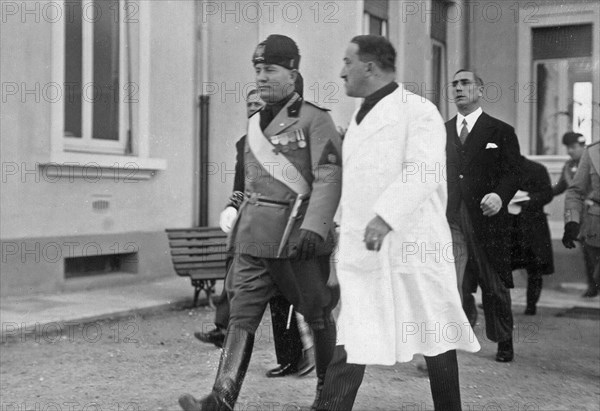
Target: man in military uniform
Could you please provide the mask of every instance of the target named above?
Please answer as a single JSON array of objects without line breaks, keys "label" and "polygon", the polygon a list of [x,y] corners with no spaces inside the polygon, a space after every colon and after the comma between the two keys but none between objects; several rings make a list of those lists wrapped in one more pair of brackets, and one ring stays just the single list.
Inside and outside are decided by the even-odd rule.
[{"label": "man in military uniform", "polygon": [[[553,195],[556,196],[564,193],[571,184],[578,168],[580,160],[585,149],[585,138],[582,134],[573,132],[568,132],[564,134],[562,142],[566,146],[568,155],[572,158],[567,161],[563,167],[559,181],[553,187]],[[583,251],[588,288],[582,297],[595,297],[598,293],[593,273],[595,267],[590,262],[594,259],[590,252],[590,248],[586,246],[584,241]],[[584,214],[581,218],[584,219]]]},{"label": "man in military uniform", "polygon": [[583,244],[590,287],[584,296],[591,297],[598,295],[600,284],[600,142],[595,142],[586,148],[581,157],[580,163],[572,182],[567,190],[565,198],[565,228],[562,241],[566,248],[575,248],[574,241],[580,239]]},{"label": "man in military uniform", "polygon": [[271,35],[257,47],[253,57],[257,87],[266,106],[250,118],[244,152],[244,164],[246,197],[240,207],[228,240],[235,255],[225,282],[231,306],[230,318],[224,347],[212,392],[199,401],[189,394],[180,397],[179,402],[184,411],[234,409],[251,356],[255,333],[269,300],[280,292],[301,313],[313,331],[318,384],[322,384],[336,341],[335,326],[331,312],[338,299],[326,285],[329,275],[329,260],[333,247],[332,222],[341,194],[341,178],[340,137],[330,116],[322,109],[304,101],[294,90],[300,56],[295,42],[286,36]]},{"label": "man in military uniform", "polygon": [[566,147],[570,159],[564,164],[559,181],[553,186],[553,195],[556,196],[565,192],[570,185],[577,170],[579,162],[585,148],[585,138],[582,134],[573,132],[568,132],[563,135],[562,142]]},{"label": "man in military uniform", "polygon": [[[272,298],[269,303],[272,321],[273,333],[273,338],[278,366],[268,371],[265,375],[270,378],[291,375],[303,376],[311,372],[314,368],[314,354],[311,334],[302,332],[308,328],[299,314],[291,315],[293,308],[283,296],[279,295]],[[236,143],[236,159],[233,191],[226,206],[220,215],[220,227],[226,233],[230,232],[238,210],[243,201],[245,180],[244,173],[244,151],[246,136],[242,136]],[[195,337],[202,341],[222,348],[225,339],[229,317],[229,302],[225,286],[220,296],[213,299],[216,305],[215,318],[215,328],[207,332],[202,331],[193,333]],[[246,111],[248,119],[266,104],[261,100],[257,89],[253,88],[248,93],[246,97]],[[302,97],[303,91],[303,82],[302,77],[298,72],[295,89]],[[227,268],[233,259],[228,257]]]}]

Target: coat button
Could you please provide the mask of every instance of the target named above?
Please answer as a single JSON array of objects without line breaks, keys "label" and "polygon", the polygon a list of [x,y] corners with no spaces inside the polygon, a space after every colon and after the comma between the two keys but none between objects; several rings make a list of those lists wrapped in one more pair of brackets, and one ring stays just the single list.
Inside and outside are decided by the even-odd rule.
[{"label": "coat button", "polygon": [[461,173],[459,176],[460,179],[463,179],[464,177]]}]

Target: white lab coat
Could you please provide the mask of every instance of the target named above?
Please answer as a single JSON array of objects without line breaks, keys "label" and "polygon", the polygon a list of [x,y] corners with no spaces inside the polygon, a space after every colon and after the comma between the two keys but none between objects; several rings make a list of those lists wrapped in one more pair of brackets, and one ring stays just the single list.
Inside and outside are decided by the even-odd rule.
[{"label": "white lab coat", "polygon": [[[343,184],[340,208],[340,237],[337,272],[341,290],[341,310],[338,322],[338,344],[345,345],[349,363],[390,365],[411,360],[414,354],[434,356],[453,349],[475,352],[481,348],[461,307],[453,259],[451,233],[445,215],[447,199],[445,136],[444,123],[435,106],[427,100],[405,90],[401,87],[380,101],[357,126],[354,116],[345,136],[343,147]],[[377,214],[393,228],[386,237],[379,252],[367,250],[363,238],[366,224]]]}]

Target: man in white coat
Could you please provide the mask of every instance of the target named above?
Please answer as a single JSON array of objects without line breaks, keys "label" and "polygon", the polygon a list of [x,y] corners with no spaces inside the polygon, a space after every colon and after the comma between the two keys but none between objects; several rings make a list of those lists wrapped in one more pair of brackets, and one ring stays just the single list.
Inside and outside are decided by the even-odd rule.
[{"label": "man in white coat", "polygon": [[364,35],[353,38],[346,51],[341,76],[344,80],[347,96],[366,98],[354,115],[344,138],[340,236],[337,271],[341,292],[338,343],[334,357],[327,370],[324,384],[312,408],[319,410],[347,410],[352,408],[367,364],[391,365],[411,360],[416,353],[426,358],[435,410],[452,411],[461,409],[456,349],[477,352],[480,347],[461,306],[453,260],[451,233],[446,218],[447,187],[444,176],[446,163],[444,122],[435,106],[424,98],[407,91],[395,82],[395,50],[388,40],[381,36]]}]

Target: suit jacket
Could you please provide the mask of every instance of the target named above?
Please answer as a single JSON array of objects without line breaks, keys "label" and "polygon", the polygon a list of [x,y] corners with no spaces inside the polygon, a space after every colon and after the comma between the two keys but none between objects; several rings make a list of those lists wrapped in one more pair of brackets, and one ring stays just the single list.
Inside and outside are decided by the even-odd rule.
[{"label": "suit jacket", "polygon": [[331,253],[333,245],[332,222],[341,194],[341,139],[330,116],[325,110],[303,100],[297,93],[279,112],[263,132],[265,138],[271,142],[266,146],[275,153],[273,162],[262,164],[249,146],[250,135],[245,138],[243,159],[244,187],[247,197],[241,207],[230,235],[230,247],[235,247],[235,252],[265,258],[275,258],[296,196],[295,192],[285,183],[274,177],[274,172],[285,181],[296,181],[299,172],[310,186],[310,197],[301,207],[288,242],[290,247],[294,247],[301,229],[310,230],[320,235],[326,242],[325,248],[316,251],[321,254]]},{"label": "suit jacket", "polygon": [[[460,141],[456,129],[456,117],[446,122],[447,140],[446,150],[447,154],[447,167],[448,201],[447,216],[450,221],[458,221],[458,212],[461,202],[464,201],[473,225],[476,237],[487,256],[492,267],[496,270],[507,287],[513,288],[510,255],[510,233],[507,206],[519,187],[521,170],[521,159],[518,140],[515,134],[513,127],[484,113],[478,119],[468,136],[463,146]],[[485,195],[492,192],[498,194],[502,201],[502,207],[499,213],[488,218],[481,213],[480,202]]]},{"label": "suit jacket", "polygon": [[544,209],[545,205],[552,201],[553,191],[547,170],[543,165],[525,158],[522,165],[522,181],[519,189],[527,192],[530,199],[522,204],[522,212],[517,215],[510,215],[512,222],[513,236],[512,269],[525,268],[529,270],[534,270],[541,274],[552,274],[554,271],[552,245],[549,227]]}]

